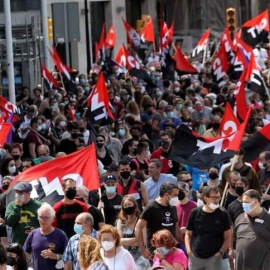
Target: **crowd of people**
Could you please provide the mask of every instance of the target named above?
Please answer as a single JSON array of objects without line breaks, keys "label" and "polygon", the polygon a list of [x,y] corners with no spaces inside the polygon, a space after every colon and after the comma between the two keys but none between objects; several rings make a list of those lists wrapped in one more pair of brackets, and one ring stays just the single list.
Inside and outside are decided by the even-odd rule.
[{"label": "crowd of people", "polygon": [[[51,89],[45,92],[41,88],[30,89],[24,86],[15,103],[21,110],[21,121],[13,123],[13,143],[5,146],[0,152],[1,193],[4,193],[17,175],[34,166],[78,151],[91,143],[95,143],[101,192],[81,186],[71,176],[62,182],[64,197],[54,205],[31,198],[32,183],[21,182],[14,185],[15,200],[1,202],[0,221],[0,267],[7,265],[7,269],[24,270],[28,269],[103,270],[163,269],[180,270],[268,270],[270,263],[270,216],[269,212],[270,152],[265,150],[251,164],[244,161],[245,151],[240,149],[232,171],[229,161],[204,170],[171,160],[168,155],[178,127],[184,124],[204,137],[220,137],[220,124],[226,103],[232,100],[236,82],[227,77],[225,85],[221,88],[213,81],[208,60],[200,69],[198,75],[176,75],[174,82],[162,77],[160,59],[150,54],[146,64],[150,77],[157,87],[153,88],[142,80],[122,73],[119,67],[115,66],[105,73],[109,100],[116,120],[104,126],[92,121],[90,112],[85,110],[86,100],[96,83],[98,75],[92,71],[89,75],[79,74],[76,80],[77,86],[75,93],[65,88]],[[246,103],[254,106],[243,141],[270,122],[270,100],[248,89],[246,85]],[[261,62],[267,87],[269,82],[270,60],[266,58]],[[72,122],[70,111],[77,118]]]}]

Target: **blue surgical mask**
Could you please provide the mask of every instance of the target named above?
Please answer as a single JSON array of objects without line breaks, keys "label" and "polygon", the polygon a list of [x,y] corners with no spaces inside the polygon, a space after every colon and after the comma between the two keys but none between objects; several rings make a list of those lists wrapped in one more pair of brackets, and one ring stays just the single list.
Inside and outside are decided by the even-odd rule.
[{"label": "blue surgical mask", "polygon": [[124,137],[126,133],[125,129],[119,129],[118,132],[119,137]]},{"label": "blue surgical mask", "polygon": [[46,123],[43,123],[42,125],[42,129],[45,130],[47,127]]},{"label": "blue surgical mask", "polygon": [[79,80],[80,84],[84,84],[86,81],[86,79],[82,78],[80,79]]},{"label": "blue surgical mask", "polygon": [[243,201],[242,205],[244,212],[249,213],[250,213],[252,209],[251,205],[254,203],[244,203]]},{"label": "blue surgical mask", "polygon": [[80,224],[74,224],[74,231],[75,233],[80,235],[81,234],[83,233],[82,225]]},{"label": "blue surgical mask", "polygon": [[167,115],[168,118],[173,118],[174,115],[173,112],[168,112]]},{"label": "blue surgical mask", "polygon": [[52,105],[55,107],[58,107],[58,102],[56,102]]},{"label": "blue surgical mask", "polygon": [[156,249],[158,250],[158,251],[164,255],[167,255],[169,253],[169,249],[168,249],[164,247],[160,247]]},{"label": "blue surgical mask", "polygon": [[69,100],[65,100],[64,103],[66,105],[70,104],[69,103]]},{"label": "blue surgical mask", "polygon": [[116,186],[106,186],[106,192],[109,194],[114,194],[116,191]]}]

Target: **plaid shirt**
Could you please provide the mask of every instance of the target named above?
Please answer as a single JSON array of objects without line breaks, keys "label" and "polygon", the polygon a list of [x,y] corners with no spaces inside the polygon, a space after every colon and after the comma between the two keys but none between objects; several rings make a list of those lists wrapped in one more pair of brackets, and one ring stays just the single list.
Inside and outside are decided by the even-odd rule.
[{"label": "plaid shirt", "polygon": [[[80,239],[80,235],[79,234],[75,234],[75,235],[71,237],[64,252],[63,257],[64,262],[72,262],[74,270],[81,270],[81,268],[80,268],[77,256],[78,256],[78,243]],[[91,237],[96,238],[97,238],[97,231],[96,231],[93,229],[90,235]]]}]

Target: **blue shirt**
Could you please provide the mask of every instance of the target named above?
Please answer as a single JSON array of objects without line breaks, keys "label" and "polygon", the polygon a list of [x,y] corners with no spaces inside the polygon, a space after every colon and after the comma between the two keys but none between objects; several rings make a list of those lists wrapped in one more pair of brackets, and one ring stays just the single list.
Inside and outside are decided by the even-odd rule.
[{"label": "blue shirt", "polygon": [[152,201],[159,197],[160,188],[163,183],[167,182],[171,182],[177,184],[177,178],[171,174],[161,174],[159,180],[157,181],[155,181],[151,178],[153,177],[148,178],[143,184],[144,184],[148,193],[149,199],[149,201]]},{"label": "blue shirt", "polygon": [[[78,270],[82,269],[80,268],[77,256],[78,256],[78,243],[80,239],[80,235],[78,234],[73,235],[68,242],[67,246],[63,255],[63,258],[64,262],[72,262],[74,270]],[[90,235],[91,237],[96,238],[97,238],[97,232],[93,229]]]}]

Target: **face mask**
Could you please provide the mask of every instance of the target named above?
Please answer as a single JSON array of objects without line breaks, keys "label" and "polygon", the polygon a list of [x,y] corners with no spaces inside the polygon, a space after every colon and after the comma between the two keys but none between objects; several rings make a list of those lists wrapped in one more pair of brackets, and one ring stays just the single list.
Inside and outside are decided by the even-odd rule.
[{"label": "face mask", "polygon": [[56,102],[52,105],[55,107],[58,107],[58,102]]},{"label": "face mask", "polygon": [[137,155],[137,149],[136,148],[131,152],[135,155]]},{"label": "face mask", "polygon": [[186,196],[184,192],[183,191],[179,191],[178,198],[179,200],[183,200]]},{"label": "face mask", "polygon": [[156,94],[159,98],[160,97],[162,96],[162,92],[161,91],[157,91]]},{"label": "face mask", "polygon": [[62,121],[58,124],[62,127],[65,127],[66,126],[66,122],[64,121]]},{"label": "face mask", "polygon": [[7,259],[7,265],[11,266],[15,266],[17,262],[16,258],[8,256]]},{"label": "face mask", "polygon": [[[261,170],[263,170],[265,168],[265,164],[263,162],[259,162],[258,165]],[[14,159],[15,159],[15,158],[14,157]]]},{"label": "face mask", "polygon": [[134,206],[128,207],[122,209],[125,214],[129,215],[133,214],[136,208],[135,204]]},{"label": "face mask", "polygon": [[65,192],[65,197],[66,195],[67,199],[72,200],[76,197],[76,189],[70,189]]},{"label": "face mask", "polygon": [[160,247],[156,249],[158,250],[158,251],[164,255],[167,255],[169,253],[169,249],[168,249],[164,247]]},{"label": "face mask", "polygon": [[66,105],[70,104],[69,103],[69,100],[65,100],[64,103]]},{"label": "face mask", "polygon": [[183,105],[181,104],[177,104],[176,106],[176,110],[180,111],[182,109]]},{"label": "face mask", "polygon": [[44,162],[49,160],[49,157],[47,156],[41,156],[39,157],[41,162]]},{"label": "face mask", "polygon": [[98,148],[102,148],[104,144],[105,143],[98,142],[97,145]]},{"label": "face mask", "polygon": [[84,84],[86,81],[86,79],[82,78],[80,79],[79,80],[80,84]]},{"label": "face mask", "polygon": [[77,113],[76,112],[75,117],[77,120],[81,118],[81,113]]},{"label": "face mask", "polygon": [[2,189],[5,190],[7,190],[9,188],[9,184],[5,184],[7,185],[2,185]]},{"label": "face mask", "polygon": [[193,107],[192,106],[188,106],[187,109],[190,114],[193,110]]},{"label": "face mask", "polygon": [[109,194],[114,194],[116,191],[116,186],[106,186],[106,192]]},{"label": "face mask", "polygon": [[90,89],[89,87],[85,87],[84,89],[86,93],[88,93]]},{"label": "face mask", "polygon": [[213,122],[212,127],[214,130],[218,130],[220,127],[220,123],[214,123]]},{"label": "face mask", "polygon": [[13,155],[11,156],[15,159],[13,160],[18,160],[20,157],[20,155]]},{"label": "face mask", "polygon": [[78,138],[78,135],[80,134],[76,133],[71,133],[71,137],[74,139]]},{"label": "face mask", "polygon": [[79,130],[82,134],[83,133],[85,129],[83,128],[79,128]]},{"label": "face mask", "polygon": [[10,167],[8,167],[9,173],[14,174],[16,171],[16,166],[14,165]]},{"label": "face mask", "polygon": [[17,193],[15,193],[15,199],[20,199],[18,200],[24,201],[25,199],[25,195],[23,194],[21,195]]},{"label": "face mask", "polygon": [[194,109],[199,112],[202,111],[202,106],[196,106]]},{"label": "face mask", "polygon": [[174,115],[173,112],[168,112],[167,115],[168,118],[173,118]]},{"label": "face mask", "polygon": [[169,144],[171,144],[167,141],[163,140],[161,142],[161,147],[164,149],[168,149],[169,148]]},{"label": "face mask", "polygon": [[210,209],[215,210],[218,208],[219,208],[219,204],[210,203],[209,206]]},{"label": "face mask", "polygon": [[170,206],[176,206],[178,203],[178,197],[172,197],[174,198],[170,198],[169,203]]},{"label": "face mask", "polygon": [[174,90],[177,94],[180,90],[180,87],[175,87]]},{"label": "face mask", "polygon": [[118,132],[119,137],[121,137],[125,136],[126,132],[125,129],[119,129]]},{"label": "face mask", "polygon": [[115,243],[110,241],[103,241],[102,240],[101,245],[105,251],[108,251],[112,249],[115,245]]},{"label": "face mask", "polygon": [[48,127],[47,126],[44,122],[42,125],[42,129],[44,130]]},{"label": "face mask", "polygon": [[77,234],[81,235],[83,232],[82,225],[80,224],[74,224],[74,232]]},{"label": "face mask", "polygon": [[124,179],[129,179],[130,175],[130,171],[124,171],[120,173],[120,176]]},{"label": "face mask", "polygon": [[235,189],[236,194],[240,196],[242,196],[244,192],[244,187],[239,186],[238,185]]},{"label": "face mask", "polygon": [[210,172],[209,174],[209,178],[213,180],[218,179],[219,175],[218,174],[214,172]]},{"label": "face mask", "polygon": [[151,153],[148,149],[146,156],[146,158],[149,158],[151,154]]},{"label": "face mask", "polygon": [[252,207],[250,206],[254,203],[244,203],[243,201],[242,205],[244,212],[249,213],[252,211]]},{"label": "face mask", "polygon": [[41,131],[42,129],[42,125],[38,125],[37,130],[37,131]]}]

